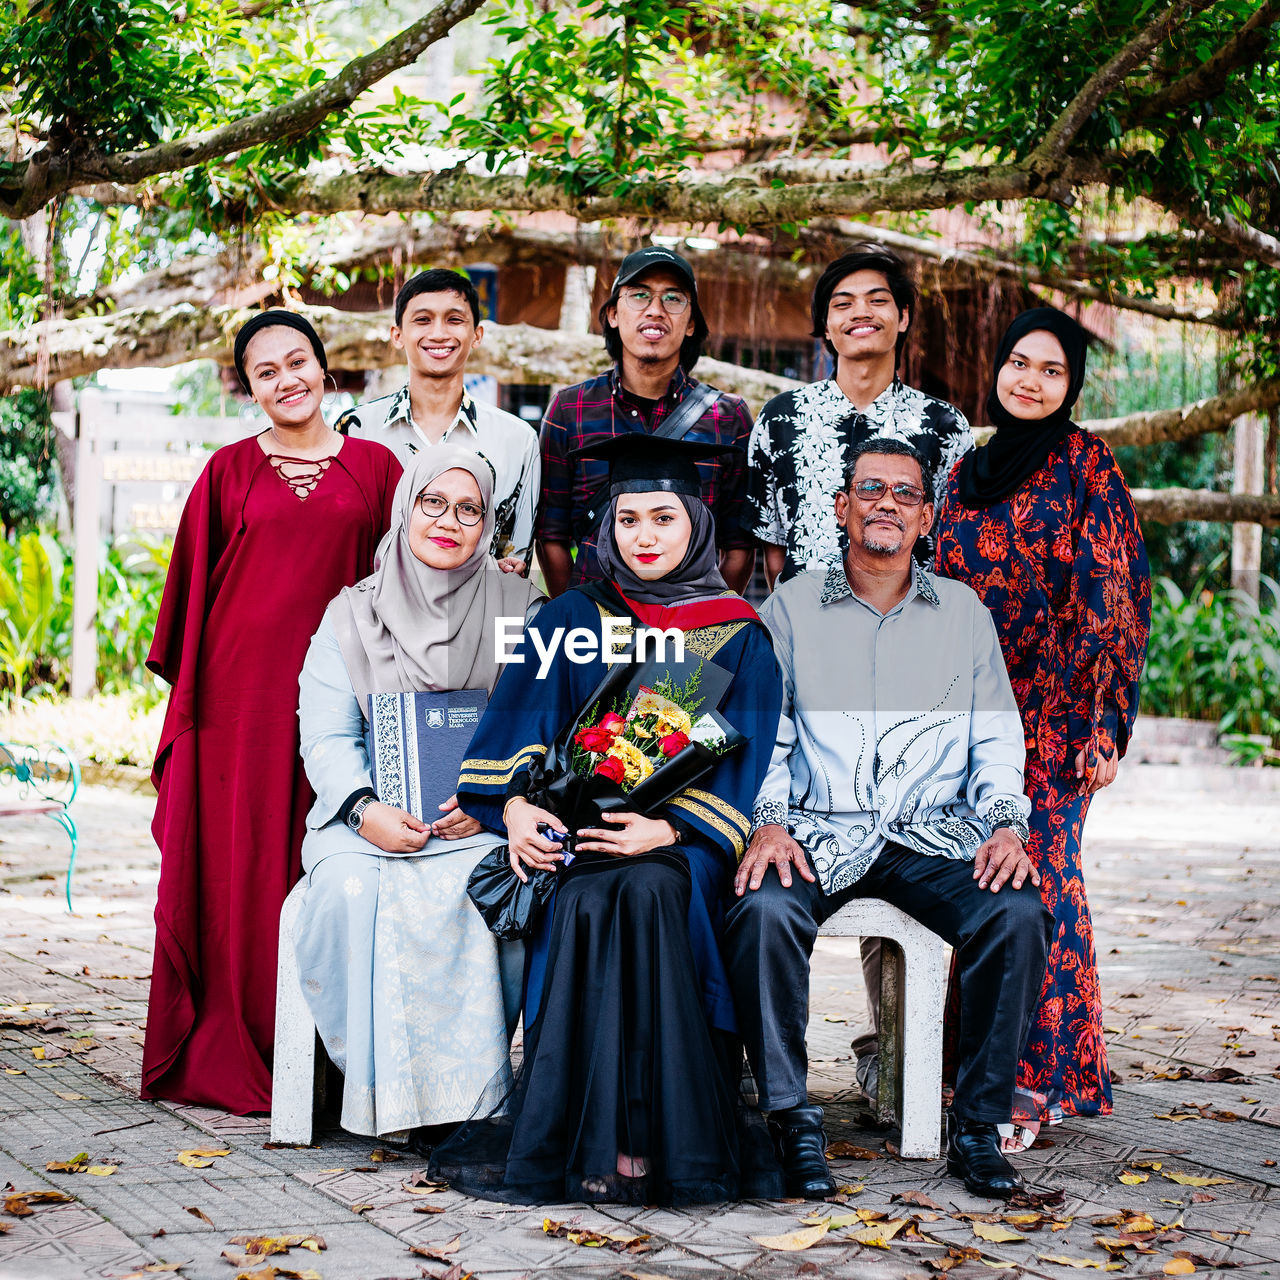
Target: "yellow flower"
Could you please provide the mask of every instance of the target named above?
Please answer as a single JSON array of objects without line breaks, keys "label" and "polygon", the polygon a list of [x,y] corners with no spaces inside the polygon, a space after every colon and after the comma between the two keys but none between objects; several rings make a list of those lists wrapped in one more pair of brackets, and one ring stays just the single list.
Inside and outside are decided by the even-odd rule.
[{"label": "yellow flower", "polygon": [[657,736],[665,736],[673,732],[689,732],[692,724],[690,717],[677,703],[645,689],[637,698],[633,708],[633,715],[638,717],[653,714],[658,716],[656,730]]},{"label": "yellow flower", "polygon": [[626,772],[622,786],[629,790],[653,772],[653,766],[645,756],[634,744],[620,737],[614,741],[607,754],[620,760]]}]

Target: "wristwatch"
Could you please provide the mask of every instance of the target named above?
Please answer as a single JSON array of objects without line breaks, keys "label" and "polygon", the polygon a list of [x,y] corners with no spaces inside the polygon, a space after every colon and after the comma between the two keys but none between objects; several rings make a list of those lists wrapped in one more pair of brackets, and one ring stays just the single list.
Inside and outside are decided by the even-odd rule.
[{"label": "wristwatch", "polygon": [[359,831],[362,825],[364,813],[368,806],[375,802],[376,797],[366,794],[356,801],[351,808],[346,819],[348,826],[354,831]]}]

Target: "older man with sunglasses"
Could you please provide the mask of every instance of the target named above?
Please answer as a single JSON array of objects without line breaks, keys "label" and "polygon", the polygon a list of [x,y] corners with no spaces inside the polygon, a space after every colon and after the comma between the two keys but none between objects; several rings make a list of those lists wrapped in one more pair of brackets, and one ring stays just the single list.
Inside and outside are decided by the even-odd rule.
[{"label": "older man with sunglasses", "polygon": [[595,551],[601,516],[607,507],[607,462],[574,452],[606,438],[632,433],[724,445],[726,450],[697,462],[703,500],[714,515],[721,571],[730,588],[741,591],[751,576],[755,554],[755,539],[739,527],[746,482],[746,451],[752,421],[744,400],[695,381],[691,375],[708,335],[691,264],[671,249],[654,244],[625,256],[599,317],[607,351],[615,363],[607,373],[558,392],[547,409],[541,432],[542,492],[536,527],[538,555],[550,596],[600,577]]},{"label": "older man with sunglasses", "polygon": [[934,576],[912,559],[912,548],[931,525],[934,507],[922,461],[910,443],[881,436],[853,447],[835,517],[848,534],[845,556],[784,582],[761,607],[784,677],[784,703],[772,763],[753,815],[753,837],[735,879],[736,900],[726,915],[725,954],[747,1053],[782,1156],[788,1194],[818,1199],[836,1190],[825,1162],[821,1108],[808,1101],[805,1041],[809,963],[819,924],[854,897],[885,898],[955,947],[960,1000],[959,1061],[948,1148],[948,1169],[976,1194],[1008,1199],[1022,1181],[1001,1152],[997,1124],[1010,1115],[1018,1059],[1044,972],[1051,921],[1036,890],[1040,878],[1024,853],[1029,805],[1023,790],[1024,734],[992,619],[973,590]]}]

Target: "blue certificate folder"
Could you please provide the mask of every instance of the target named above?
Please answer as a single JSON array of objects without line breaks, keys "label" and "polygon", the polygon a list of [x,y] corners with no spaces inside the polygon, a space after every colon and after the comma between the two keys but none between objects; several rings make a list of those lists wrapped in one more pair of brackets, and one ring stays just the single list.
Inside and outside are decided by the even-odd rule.
[{"label": "blue certificate folder", "polygon": [[442,692],[370,693],[367,742],[374,789],[380,801],[401,809],[428,823],[442,816],[438,806],[456,793],[462,762],[487,704],[488,696],[482,689]]}]

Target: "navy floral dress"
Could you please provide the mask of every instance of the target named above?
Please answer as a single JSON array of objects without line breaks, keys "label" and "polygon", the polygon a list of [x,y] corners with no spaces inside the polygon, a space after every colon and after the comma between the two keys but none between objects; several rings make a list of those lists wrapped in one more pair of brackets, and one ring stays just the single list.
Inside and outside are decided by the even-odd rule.
[{"label": "navy floral dress", "polygon": [[1081,836],[1090,797],[1079,795],[1074,759],[1086,747],[1086,758],[1124,756],[1137,711],[1139,683],[1150,626],[1150,576],[1141,531],[1126,483],[1108,445],[1089,433],[1073,427],[1037,471],[1006,499],[976,511],[961,503],[954,470],[939,511],[937,570],[974,588],[994,617],[1012,687],[1022,714],[1027,747],[1026,791],[1032,805],[1027,853],[1042,876],[1041,894],[1056,923],[1041,996],[1021,1059],[1014,1118],[1055,1122],[1063,1115],[1110,1114],[1111,1095],[1092,925],[1081,872]]}]

